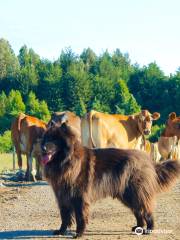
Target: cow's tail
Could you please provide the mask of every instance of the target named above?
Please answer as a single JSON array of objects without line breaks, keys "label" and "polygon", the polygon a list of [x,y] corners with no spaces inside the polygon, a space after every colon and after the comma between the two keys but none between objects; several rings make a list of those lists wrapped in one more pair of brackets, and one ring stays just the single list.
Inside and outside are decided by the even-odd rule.
[{"label": "cow's tail", "polygon": [[24,113],[20,113],[17,119],[18,122],[17,123],[19,135],[20,137],[20,133],[21,123],[22,119],[24,119],[25,115]]},{"label": "cow's tail", "polygon": [[[21,131],[20,133],[21,127],[21,122],[24,118],[26,115],[22,113],[21,112],[15,121],[16,121],[15,125],[16,123],[17,131],[17,136],[16,137],[19,144],[21,143]],[[22,166],[22,158],[20,157],[18,157],[18,165],[20,169]],[[17,147],[16,145],[15,147]],[[17,149],[16,150],[17,152]]]},{"label": "cow's tail", "polygon": [[167,161],[155,165],[155,168],[157,176],[157,181],[161,191],[165,191],[167,190],[173,185],[180,175],[180,162],[178,161],[167,160]]},{"label": "cow's tail", "polygon": [[96,147],[96,146],[93,140],[92,131],[92,126],[93,122],[92,119],[95,112],[92,110],[87,114],[87,119],[89,123],[89,133],[90,141],[93,149],[94,148]]}]

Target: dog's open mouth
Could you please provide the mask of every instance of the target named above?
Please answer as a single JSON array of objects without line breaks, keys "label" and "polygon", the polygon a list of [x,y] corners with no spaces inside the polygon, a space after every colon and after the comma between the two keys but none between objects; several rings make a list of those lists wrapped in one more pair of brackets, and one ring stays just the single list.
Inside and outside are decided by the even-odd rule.
[{"label": "dog's open mouth", "polygon": [[55,153],[56,152],[50,152],[43,154],[43,155],[41,159],[42,164],[45,165],[52,160],[52,158]]}]

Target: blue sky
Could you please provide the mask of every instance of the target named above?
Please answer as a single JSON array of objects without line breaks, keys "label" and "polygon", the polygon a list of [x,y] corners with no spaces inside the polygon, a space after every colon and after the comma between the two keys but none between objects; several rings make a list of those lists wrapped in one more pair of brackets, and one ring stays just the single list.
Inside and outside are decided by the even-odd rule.
[{"label": "blue sky", "polygon": [[75,53],[81,53],[84,48],[91,47],[98,55],[107,49],[111,52],[119,47],[123,53],[128,52],[133,63],[138,62],[141,66],[149,63],[155,61],[166,74],[174,73],[180,65],[180,13],[180,0],[0,0],[0,37],[6,38],[17,55],[21,46],[25,44],[30,48],[31,47],[42,57],[53,60],[58,58],[62,49],[70,46]]}]

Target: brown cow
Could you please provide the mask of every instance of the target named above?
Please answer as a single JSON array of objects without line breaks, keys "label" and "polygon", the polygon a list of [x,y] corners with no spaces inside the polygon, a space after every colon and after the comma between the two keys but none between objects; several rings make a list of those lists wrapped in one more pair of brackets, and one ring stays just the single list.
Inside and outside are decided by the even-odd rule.
[{"label": "brown cow", "polygon": [[62,126],[60,125],[65,122],[72,128],[75,133],[76,131],[76,135],[79,141],[81,141],[81,121],[79,117],[74,113],[69,111],[65,111],[63,112],[54,112],[51,116],[51,118],[49,122],[48,123],[48,127],[50,127],[54,125],[58,126]]},{"label": "brown cow", "polygon": [[163,160],[170,158],[174,159],[172,160],[178,159],[179,151],[180,151],[179,148],[180,142],[179,144],[180,138],[180,117],[177,117],[175,112],[173,112],[169,114],[169,117],[166,123],[166,124],[165,128],[158,141],[158,148]]},{"label": "brown cow", "polygon": [[81,121],[81,128],[82,144],[85,146],[90,147],[107,148],[111,147],[122,148],[126,149],[127,148],[132,149],[134,148],[139,149],[139,142],[142,140],[139,138],[143,138],[142,141],[143,143],[144,135],[149,135],[151,132],[152,121],[157,120],[160,116],[160,114],[156,112],[152,114],[146,110],[142,110],[140,113],[133,115],[128,116],[116,114],[107,114],[94,111],[89,112]]},{"label": "brown cow", "polygon": [[40,162],[39,155],[34,150],[32,154],[33,146],[36,143],[37,139],[42,137],[42,135],[46,129],[46,124],[42,121],[37,118],[23,114],[21,113],[12,123],[11,128],[11,132],[12,140],[16,150],[18,160],[18,164],[20,171],[22,168],[22,154],[25,154],[27,158],[27,165],[26,176],[27,180],[30,180],[33,176],[33,180],[35,180],[32,170],[32,158],[34,157],[36,160],[36,162],[37,178],[41,179],[42,177],[40,172],[40,168],[39,163]]}]

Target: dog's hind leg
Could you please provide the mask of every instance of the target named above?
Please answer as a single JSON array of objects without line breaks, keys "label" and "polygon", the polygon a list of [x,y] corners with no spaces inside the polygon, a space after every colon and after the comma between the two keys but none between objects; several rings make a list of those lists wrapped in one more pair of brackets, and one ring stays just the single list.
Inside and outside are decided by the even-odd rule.
[{"label": "dog's hind leg", "polygon": [[144,232],[147,234],[151,233],[151,232],[154,228],[154,221],[152,213],[149,213],[145,212],[144,217],[145,220],[147,225],[147,230]]},{"label": "dog's hind leg", "polygon": [[143,230],[143,228],[145,224],[145,222],[142,214],[142,210],[136,211],[138,210],[134,210],[133,212],[135,216],[137,223],[137,225],[133,227],[132,228],[133,233],[135,231],[137,227],[141,227]]},{"label": "dog's hind leg", "polygon": [[60,209],[60,213],[62,222],[61,226],[59,230],[56,230],[52,233],[55,235],[64,235],[67,229],[67,227],[70,227],[72,223],[72,217],[73,209],[70,207],[65,206],[61,206]]},{"label": "dog's hind leg", "polygon": [[125,190],[123,194],[124,195],[119,195],[117,198],[124,203],[127,207],[131,209],[135,216],[137,223],[137,225],[133,227],[132,228],[133,233],[137,227],[138,227],[142,228],[142,232],[145,224],[144,216],[143,214],[143,210],[141,204],[140,204],[138,196],[134,190],[134,189],[133,185],[129,185]]},{"label": "dog's hind leg", "polygon": [[83,197],[78,197],[73,199],[73,204],[75,213],[76,223],[77,223],[76,234],[77,234],[76,237],[80,237],[84,233],[86,226],[87,222],[88,224],[89,208],[89,203],[84,201]]}]

